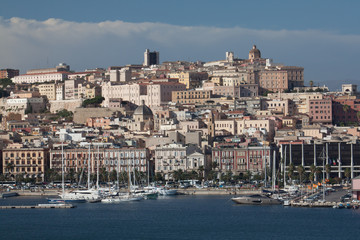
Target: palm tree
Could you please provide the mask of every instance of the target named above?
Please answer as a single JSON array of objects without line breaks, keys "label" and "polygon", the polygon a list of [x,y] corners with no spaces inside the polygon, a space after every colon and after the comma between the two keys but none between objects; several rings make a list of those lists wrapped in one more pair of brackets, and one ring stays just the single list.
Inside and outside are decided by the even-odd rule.
[{"label": "palm tree", "polygon": [[322,168],[318,167],[316,167],[315,172],[316,178],[319,179],[317,178],[322,172]]},{"label": "palm tree", "polygon": [[9,176],[11,176],[11,172],[12,172],[15,166],[13,162],[8,162],[10,163],[7,163],[5,168],[8,175]]},{"label": "palm tree", "polygon": [[349,180],[351,176],[351,169],[350,168],[346,168],[344,171],[344,174],[347,179],[347,185],[349,182]]},{"label": "palm tree", "polygon": [[291,180],[292,180],[294,173],[295,167],[293,163],[291,163],[288,168],[288,176],[290,179]]},{"label": "palm tree", "polygon": [[315,175],[316,170],[316,167],[313,163],[310,167],[310,174],[309,178],[312,183],[315,181],[316,173]]},{"label": "palm tree", "polygon": [[200,179],[198,180],[202,180],[206,177],[204,176],[205,174],[204,175],[205,171],[204,166],[199,166],[198,171],[199,171],[198,175],[199,174],[198,178]]},{"label": "palm tree", "polygon": [[179,181],[179,180],[183,180],[183,176],[184,178],[183,174],[183,170],[181,169],[178,170],[173,172],[173,176],[174,180]]},{"label": "palm tree", "polygon": [[299,165],[299,167],[298,165],[296,169],[299,175],[300,183],[301,185],[302,183],[302,178],[305,171],[304,167],[301,165]]},{"label": "palm tree", "polygon": [[350,106],[346,104],[344,105],[343,106],[343,110],[345,113],[345,119],[344,123],[346,124],[348,119],[347,116],[348,111],[349,113],[350,107]]},{"label": "palm tree", "polygon": [[311,80],[310,82],[309,80],[310,87],[312,88],[314,84],[315,83]]}]

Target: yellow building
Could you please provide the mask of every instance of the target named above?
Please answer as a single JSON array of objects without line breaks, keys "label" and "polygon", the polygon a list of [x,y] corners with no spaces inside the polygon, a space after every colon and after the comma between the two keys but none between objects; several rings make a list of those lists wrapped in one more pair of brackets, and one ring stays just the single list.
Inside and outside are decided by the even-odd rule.
[{"label": "yellow building", "polygon": [[56,100],[56,84],[41,84],[36,87],[40,90],[39,91],[40,95],[45,96],[49,99],[47,100]]},{"label": "yellow building", "polygon": [[190,90],[188,91],[176,91],[172,92],[172,102],[176,103],[187,104],[203,104],[207,101],[211,99],[212,95],[212,92],[210,91],[196,90]]},{"label": "yellow building", "polygon": [[2,159],[3,173],[14,177],[15,178],[18,174],[24,177],[35,178],[41,178],[44,182],[44,175],[45,171],[48,166],[48,149],[44,148],[23,148],[23,144],[14,143],[16,144],[10,144],[7,148],[3,149],[2,155]]},{"label": "yellow building", "polygon": [[208,78],[208,74],[205,72],[182,72],[178,73],[175,73],[169,74],[169,77],[172,78],[177,78],[179,79],[179,83],[186,85],[186,88],[189,89],[193,89],[201,86],[203,80],[207,80]]}]

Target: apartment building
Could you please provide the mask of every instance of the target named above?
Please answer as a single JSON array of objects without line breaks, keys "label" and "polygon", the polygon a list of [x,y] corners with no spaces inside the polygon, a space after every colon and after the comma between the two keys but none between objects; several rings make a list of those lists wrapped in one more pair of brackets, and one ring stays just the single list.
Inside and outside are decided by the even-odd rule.
[{"label": "apartment building", "polygon": [[50,150],[50,167],[58,171],[61,171],[62,163],[62,157],[64,160],[65,172],[69,172],[71,168],[76,172],[80,173],[83,168],[88,168],[88,164],[90,160],[90,173],[96,173],[97,167],[104,168],[109,172],[115,170],[119,172],[137,171],[147,173],[149,167],[151,169],[150,157],[149,150],[145,148],[136,148],[132,147],[126,148],[110,148],[98,147],[95,145],[91,145],[89,154],[89,147],[79,148],[65,148],[63,158],[62,156],[61,145],[55,145],[57,146]]},{"label": "apartment building", "polygon": [[172,92],[172,102],[176,103],[187,104],[203,104],[207,101],[211,99],[212,95],[212,92],[210,91],[198,90],[189,90],[187,91],[176,91]]},{"label": "apartment building", "polygon": [[201,150],[197,146],[193,145],[186,145],[174,143],[165,145],[159,146],[155,148],[155,172],[160,173],[164,176],[166,180],[173,179],[173,172],[178,170],[187,171],[197,170],[201,166],[205,167],[205,157],[201,156],[197,156],[195,161],[193,156],[190,155],[197,152],[201,155]]},{"label": "apartment building", "polygon": [[49,150],[46,148],[24,148],[22,144],[9,144],[2,152],[2,159],[3,173],[12,175],[16,178],[17,174],[25,177],[41,179],[44,182],[44,175],[45,171],[49,166],[48,154]]}]

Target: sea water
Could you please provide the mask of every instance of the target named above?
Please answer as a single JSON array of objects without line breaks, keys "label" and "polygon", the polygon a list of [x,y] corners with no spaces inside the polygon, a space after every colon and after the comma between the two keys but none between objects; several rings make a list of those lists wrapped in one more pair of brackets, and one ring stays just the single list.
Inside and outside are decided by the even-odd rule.
[{"label": "sea water", "polygon": [[[138,202],[124,202],[117,204],[89,203],[78,204],[75,209],[0,209],[0,234],[1,239],[113,239],[281,239],[356,239],[360,234],[360,210],[321,208],[299,208],[285,207],[281,205],[271,206],[248,206],[235,204],[230,200],[230,196],[171,196],[152,200],[146,200]],[[0,205],[35,205],[39,203],[46,203],[46,198],[30,197],[15,197],[0,200]]]}]

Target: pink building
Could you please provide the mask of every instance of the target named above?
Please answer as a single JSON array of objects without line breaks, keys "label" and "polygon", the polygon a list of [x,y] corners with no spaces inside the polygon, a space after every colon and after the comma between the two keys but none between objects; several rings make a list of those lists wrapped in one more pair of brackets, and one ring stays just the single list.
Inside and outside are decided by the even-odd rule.
[{"label": "pink building", "polygon": [[332,101],[329,97],[328,99],[313,99],[309,100],[309,116],[312,120],[312,122],[317,123],[332,123]]},{"label": "pink building", "polygon": [[90,117],[92,118],[88,118],[86,122],[86,125],[90,127],[98,128],[102,128],[107,127],[110,125],[110,120],[109,118],[99,117],[101,118],[95,117]]},{"label": "pink building", "polygon": [[217,163],[219,170],[223,172],[230,171],[234,173],[244,173],[248,171],[254,174],[259,174],[265,170],[265,162],[267,167],[269,167],[272,159],[272,151],[271,147],[267,146],[245,146],[239,148],[237,144],[229,143],[231,144],[223,144],[220,146],[214,148],[212,152],[212,161]]}]

